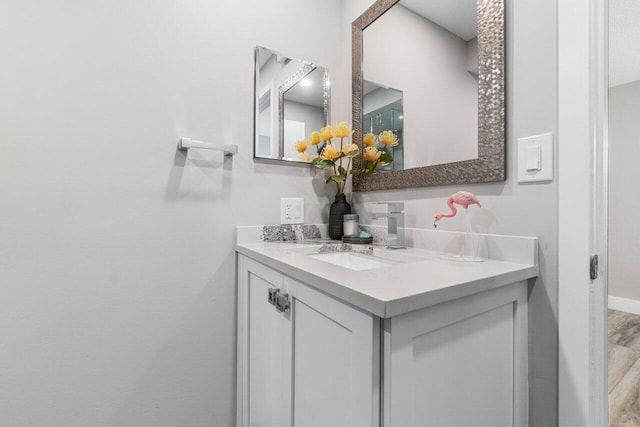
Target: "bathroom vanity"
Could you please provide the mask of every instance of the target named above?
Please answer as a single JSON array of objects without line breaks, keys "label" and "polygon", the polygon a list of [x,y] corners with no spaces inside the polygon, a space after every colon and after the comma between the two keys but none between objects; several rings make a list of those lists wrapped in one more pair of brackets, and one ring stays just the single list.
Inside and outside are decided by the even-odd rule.
[{"label": "bathroom vanity", "polygon": [[481,263],[461,263],[440,259],[440,254],[460,238],[459,234],[407,229],[407,241],[414,247],[404,250],[389,250],[383,246],[353,247],[327,242],[295,243],[258,241],[258,232],[239,228],[237,242],[238,320],[238,426],[287,427],[330,426],[353,427],[471,426],[477,427],[526,426],[528,422],[527,307],[528,280],[537,275],[537,239],[483,235],[481,245],[490,258]]}]

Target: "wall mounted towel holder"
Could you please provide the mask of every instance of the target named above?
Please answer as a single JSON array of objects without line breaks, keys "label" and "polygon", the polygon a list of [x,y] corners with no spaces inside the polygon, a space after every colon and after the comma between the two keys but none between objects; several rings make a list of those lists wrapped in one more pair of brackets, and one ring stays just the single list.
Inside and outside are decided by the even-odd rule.
[{"label": "wall mounted towel holder", "polygon": [[178,144],[178,149],[181,151],[187,151],[191,148],[197,148],[220,151],[224,151],[224,156],[231,156],[238,153],[238,146],[234,144],[235,145],[229,145],[205,142],[185,137],[182,137]]}]

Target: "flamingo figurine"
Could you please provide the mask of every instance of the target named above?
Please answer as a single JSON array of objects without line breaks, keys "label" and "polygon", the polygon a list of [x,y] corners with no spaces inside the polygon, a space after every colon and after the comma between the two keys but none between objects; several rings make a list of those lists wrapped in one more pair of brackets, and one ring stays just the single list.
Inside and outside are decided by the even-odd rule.
[{"label": "flamingo figurine", "polygon": [[[475,245],[473,240],[471,223],[468,214],[468,207],[473,204],[478,205],[481,209],[481,205],[476,196],[470,192],[460,191],[448,197],[447,204],[451,211],[448,213],[440,213],[435,215],[434,222],[434,227],[437,227],[437,221],[443,218],[449,218],[453,217],[457,214],[457,210],[455,204],[463,206],[466,220],[466,232],[460,256],[452,257],[444,257],[452,260],[478,262],[485,260],[475,256]],[[472,252],[472,256],[468,257],[463,256],[464,250],[466,245],[467,239],[471,239]]]},{"label": "flamingo figurine", "polygon": [[434,223],[434,227],[438,227],[437,226],[436,222],[443,218],[449,218],[453,217],[457,214],[457,210],[454,204],[457,204],[461,206],[466,210],[470,204],[475,204],[481,207],[480,203],[475,195],[469,192],[464,191],[460,191],[450,196],[447,200],[447,204],[452,211],[449,213],[440,213],[435,215]]}]

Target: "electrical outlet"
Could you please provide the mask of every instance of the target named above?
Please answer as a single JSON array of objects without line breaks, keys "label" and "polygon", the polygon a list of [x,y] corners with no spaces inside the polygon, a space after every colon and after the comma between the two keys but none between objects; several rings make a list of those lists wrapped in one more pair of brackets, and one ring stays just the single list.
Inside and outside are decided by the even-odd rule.
[{"label": "electrical outlet", "polygon": [[304,223],[304,198],[280,198],[280,206],[281,224],[300,224]]}]

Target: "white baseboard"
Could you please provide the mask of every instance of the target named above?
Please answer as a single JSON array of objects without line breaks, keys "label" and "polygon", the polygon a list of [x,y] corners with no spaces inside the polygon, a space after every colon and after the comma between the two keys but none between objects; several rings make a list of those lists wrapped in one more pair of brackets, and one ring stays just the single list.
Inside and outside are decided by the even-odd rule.
[{"label": "white baseboard", "polygon": [[640,315],[640,301],[636,300],[618,297],[612,296],[608,296],[608,305],[609,309],[617,310],[629,313]]}]

